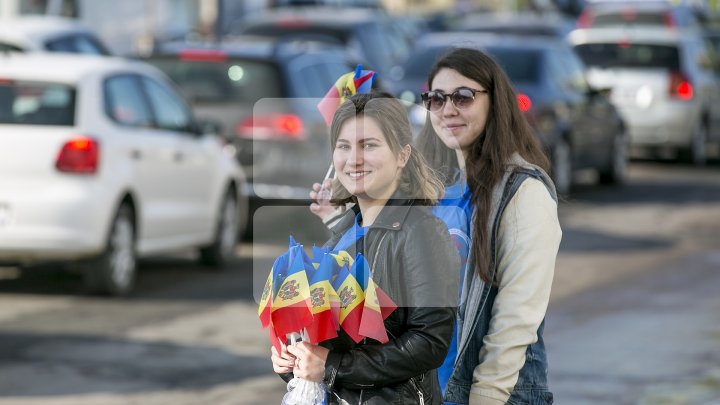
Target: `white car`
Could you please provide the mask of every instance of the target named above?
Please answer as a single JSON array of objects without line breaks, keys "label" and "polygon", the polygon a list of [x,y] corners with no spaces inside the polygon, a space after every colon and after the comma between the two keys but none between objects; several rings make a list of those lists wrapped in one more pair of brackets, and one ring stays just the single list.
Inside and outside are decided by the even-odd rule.
[{"label": "white car", "polygon": [[611,99],[623,116],[627,124],[631,143],[634,149],[654,151],[674,150],[679,158],[700,165],[706,162],[708,144],[720,142],[720,85],[713,70],[710,48],[697,31],[649,27],[609,27],[576,30],[571,33],[569,38],[575,50],[588,67],[588,81],[596,87],[612,89]]},{"label": "white car", "polygon": [[246,222],[247,198],[241,194],[245,184],[244,176],[233,155],[233,149],[213,134],[204,134],[187,105],[166,77],[156,69],[141,62],[112,58],[77,55],[31,54],[0,54],[0,262],[23,265],[42,261],[71,260],[84,264],[86,285],[90,290],[120,295],[131,291],[136,270],[136,258],[184,248],[198,248],[204,264],[220,266],[233,256],[237,236]]},{"label": "white car", "polygon": [[61,17],[49,16],[24,16],[9,20],[0,20],[0,51],[35,52],[52,52],[75,53],[103,55],[109,55],[108,49],[96,35],[88,28],[76,20]]}]

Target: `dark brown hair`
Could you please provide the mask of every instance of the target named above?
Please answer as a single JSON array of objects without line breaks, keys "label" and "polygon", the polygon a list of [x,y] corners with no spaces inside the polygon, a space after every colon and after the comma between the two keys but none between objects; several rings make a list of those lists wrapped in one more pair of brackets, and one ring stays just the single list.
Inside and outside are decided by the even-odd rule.
[{"label": "dark brown hair", "polygon": [[[492,58],[479,50],[466,48],[455,48],[440,58],[431,69],[428,79],[428,88],[432,90],[432,82],[440,69],[451,69],[466,77],[479,83],[485,89],[489,91],[490,108],[483,132],[465,152],[465,159],[467,182],[471,191],[475,215],[473,222],[472,251],[476,265],[476,270],[485,282],[494,282],[491,278],[494,269],[491,269],[491,236],[488,232],[488,224],[494,188],[501,180],[511,158],[516,152],[528,162],[536,165],[548,172],[550,165],[548,158],[534,132],[519,108],[515,93],[505,72]],[[446,183],[453,179],[453,172],[457,170],[456,153],[444,144],[434,130],[428,113],[424,127],[419,136],[418,147],[434,168],[440,172]]]},{"label": "dark brown hair", "polygon": [[[405,108],[399,101],[389,94],[381,92],[374,92],[367,94],[357,94],[347,99],[336,111],[330,128],[331,152],[335,147],[343,124],[350,119],[358,117],[374,118],[385,136],[385,140],[396,155],[407,145],[411,145],[412,141],[411,129]],[[444,186],[435,173],[430,167],[422,154],[412,148],[407,162],[401,173],[398,184],[398,188],[404,196],[415,200],[419,203],[433,205],[444,195]],[[332,192],[332,204],[341,205],[351,201],[356,202],[354,197],[344,188],[337,178],[333,181]]]}]

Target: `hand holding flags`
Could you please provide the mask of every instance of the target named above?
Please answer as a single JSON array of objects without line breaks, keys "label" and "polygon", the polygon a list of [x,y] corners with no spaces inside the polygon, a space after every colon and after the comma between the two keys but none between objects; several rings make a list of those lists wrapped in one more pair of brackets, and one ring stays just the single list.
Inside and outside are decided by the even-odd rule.
[{"label": "hand holding flags", "polygon": [[269,329],[272,342],[280,352],[278,338],[284,341],[285,336],[294,332],[306,331],[307,339],[314,344],[336,337],[340,326],[356,343],[367,337],[383,343],[389,342],[383,322],[397,306],[393,301],[372,279],[372,271],[364,257],[359,254],[355,259],[347,251],[332,251],[328,249],[314,248],[312,261],[307,257],[302,246],[292,240],[288,251],[276,259],[266,281],[257,313],[263,328]]},{"label": "hand holding flags", "polygon": [[371,70],[362,70],[362,65],[358,64],[354,72],[350,72],[343,75],[337,80],[317,106],[327,125],[330,126],[335,112],[340,105],[346,98],[359,93],[370,93],[372,86],[377,74]]}]

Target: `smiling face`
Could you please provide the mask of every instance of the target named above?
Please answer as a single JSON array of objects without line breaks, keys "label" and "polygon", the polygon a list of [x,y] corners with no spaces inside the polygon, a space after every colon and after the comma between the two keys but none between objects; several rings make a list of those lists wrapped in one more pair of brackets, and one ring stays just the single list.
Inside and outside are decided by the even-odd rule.
[{"label": "smiling face", "polygon": [[360,116],[347,120],[341,127],[333,152],[333,161],[338,179],[344,187],[362,203],[384,202],[393,194],[397,187],[402,168],[405,167],[409,153],[409,145],[398,153],[393,152],[376,120],[368,117]]},{"label": "smiling face", "polygon": [[[456,150],[467,150],[480,135],[484,131],[490,106],[490,99],[488,93],[476,92],[474,101],[468,106],[463,109],[458,109],[447,99],[441,110],[430,113],[431,122],[435,131],[447,147]],[[455,70],[443,67],[433,78],[430,90],[442,92],[449,95],[459,88],[464,87],[477,90],[487,90],[479,83],[462,75]]]}]

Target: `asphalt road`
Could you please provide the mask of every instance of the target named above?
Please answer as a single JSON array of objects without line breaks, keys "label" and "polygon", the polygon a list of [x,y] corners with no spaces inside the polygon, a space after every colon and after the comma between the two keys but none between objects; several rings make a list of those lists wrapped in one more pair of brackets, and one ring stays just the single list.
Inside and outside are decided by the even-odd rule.
[{"label": "asphalt road", "polygon": [[[551,385],[557,404],[648,404],[720,404],[720,170],[720,161],[703,168],[664,163],[633,163],[629,185],[624,188],[581,186],[561,204],[560,215],[564,233],[546,325]],[[124,300],[85,296],[80,289],[80,276],[51,265],[24,270],[0,267],[0,404],[38,405],[191,404],[279,404],[285,386],[271,371],[267,341],[257,322],[255,296],[265,279],[270,259],[284,248],[271,242],[286,238],[290,230],[303,230],[295,235],[306,243],[323,238],[321,229],[313,225],[301,208],[280,212],[274,210],[258,214],[263,218],[256,244],[238,246],[239,259],[225,272],[206,271],[195,264],[192,254],[143,261],[136,293]]]}]

